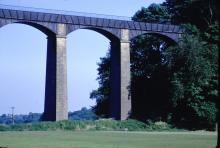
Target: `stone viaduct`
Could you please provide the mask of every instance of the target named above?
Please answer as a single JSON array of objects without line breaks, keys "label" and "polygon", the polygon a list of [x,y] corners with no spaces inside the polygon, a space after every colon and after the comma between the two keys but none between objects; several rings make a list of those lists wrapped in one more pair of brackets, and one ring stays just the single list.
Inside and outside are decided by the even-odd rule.
[{"label": "stone viaduct", "polygon": [[157,23],[136,22],[134,21],[100,15],[86,15],[77,13],[75,14],[68,12],[52,10],[34,9],[30,9],[22,7],[0,7],[0,28],[8,24],[19,23],[29,25],[43,32],[48,36],[46,73],[45,100],[43,120],[51,121],[55,121],[68,119],[67,106],[67,79],[66,46],[66,36],[70,33],[78,29],[88,29],[93,30],[107,37],[111,42],[112,49],[111,53],[110,96],[110,106],[109,108],[111,117],[116,119],[123,120],[127,119],[131,113],[131,98],[129,93],[130,77],[130,40],[135,37],[147,33],[156,34],[176,42],[180,37],[183,31],[179,26],[169,24]]}]

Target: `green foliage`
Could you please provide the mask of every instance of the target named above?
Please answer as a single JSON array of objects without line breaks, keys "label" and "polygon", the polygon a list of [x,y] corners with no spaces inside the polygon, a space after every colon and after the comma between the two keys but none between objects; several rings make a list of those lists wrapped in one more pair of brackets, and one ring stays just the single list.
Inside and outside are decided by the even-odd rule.
[{"label": "green foliage", "polygon": [[130,131],[139,131],[146,130],[147,129],[147,125],[146,124],[142,122],[138,122],[135,120],[130,120],[126,121],[122,121],[120,126],[124,129],[126,129]]},{"label": "green foliage", "polygon": [[[23,114],[19,115],[15,115],[14,118],[14,122],[17,123],[23,123],[38,122],[40,120],[41,116],[41,114],[39,113],[30,113],[27,115],[21,115]],[[0,124],[12,124],[12,119],[11,115],[8,115],[4,114],[0,116]]]},{"label": "green foliage", "polygon": [[110,84],[109,80],[110,76],[110,53],[108,50],[108,54],[107,52],[106,57],[100,58],[100,62],[98,64],[98,75],[99,75],[97,79],[99,83],[99,87],[100,86],[97,90],[93,90],[90,94],[90,98],[96,100],[96,104],[93,108],[96,114],[97,115],[103,118],[104,117],[108,117],[109,110],[109,106]]},{"label": "green foliage", "polygon": [[91,121],[93,120],[77,121],[78,120],[73,121],[69,121],[47,122],[29,123],[25,124],[5,125],[0,125],[0,131],[48,131],[61,130],[80,131],[78,130],[87,131],[92,131],[96,130],[107,131],[149,131],[154,130],[158,131],[165,130],[165,131],[170,130],[175,130],[173,131],[177,130],[170,125],[164,122],[148,122],[146,123],[131,119],[123,121],[119,121],[110,119],[99,119],[101,120],[97,120]]},{"label": "green foliage", "polygon": [[[135,38],[131,43],[131,68],[132,76],[131,93],[132,95],[134,108],[132,116],[137,119],[146,120],[146,118],[166,118],[168,104],[166,100],[168,99],[168,94],[166,89],[168,88],[168,82],[166,66],[166,60],[164,55],[164,51],[171,42],[165,42],[164,37],[160,37],[153,35],[145,35]],[[98,69],[99,75],[98,79],[100,86],[97,90],[94,90],[91,94],[89,98],[96,99],[97,104],[94,108],[96,114],[102,117],[108,117],[109,101],[109,85],[110,63],[110,55],[109,52],[105,58],[101,58]],[[134,15],[133,20],[138,21],[163,21],[169,17],[165,7],[157,4],[153,4],[146,8],[142,9]],[[157,102],[163,98],[160,107],[161,111],[156,110]],[[146,91],[153,95],[150,97],[146,95]],[[160,94],[154,93],[160,91]],[[148,100],[144,99],[148,97]],[[158,99],[153,99],[156,97]]]},{"label": "green foliage", "polygon": [[171,83],[172,87],[171,92],[172,96],[171,97],[173,105],[173,119],[176,124],[181,127],[186,127],[194,129],[203,129],[201,128],[213,129],[215,128],[217,109],[216,105],[217,101],[218,93],[217,85],[218,87],[217,76],[217,65],[216,61],[217,59],[218,51],[216,46],[212,45],[213,49],[206,41],[203,41],[201,37],[197,35],[185,35],[182,39],[178,46],[167,49],[167,54],[169,58],[169,65],[171,72],[172,70]]},{"label": "green foliage", "polygon": [[[182,80],[192,83],[192,82],[197,83],[201,83],[210,79],[213,75],[214,73],[216,76],[215,69],[212,68],[212,61],[210,61],[211,56],[213,59],[211,60],[216,60],[217,58],[216,59],[217,47],[215,51],[211,52],[209,46],[207,46],[207,43],[201,40],[196,36],[192,35],[188,35],[184,37],[183,36],[181,41],[179,42],[179,46],[170,48],[167,52],[169,54],[168,56],[170,60],[169,66],[172,67],[172,72],[177,73],[175,72],[180,72],[180,78],[183,79],[185,78],[187,80]],[[187,75],[185,77],[181,76],[183,75]]]},{"label": "green foliage", "polygon": [[[92,109],[88,109],[84,107],[82,109],[78,111],[70,112],[68,114],[68,119],[71,120],[94,120],[98,118],[96,114],[94,113]],[[14,122],[18,124],[23,123],[33,123],[41,121],[41,113],[30,113],[27,115],[22,115],[24,114],[16,115],[14,117]],[[12,120],[11,115],[8,115],[4,114],[0,116],[0,124],[12,124]]]},{"label": "green foliage", "polygon": [[132,19],[136,21],[149,22],[161,22],[161,23],[169,21],[170,17],[170,16],[166,7],[167,6],[158,5],[160,4],[153,4],[155,3],[151,4],[148,8],[142,7],[141,10],[137,11],[133,17]]},{"label": "green foliage", "polygon": [[91,110],[93,109],[88,109],[84,107],[82,109],[78,111],[70,112],[68,114],[68,119],[71,120],[93,120],[97,119],[97,118],[96,114]]},{"label": "green foliage", "polygon": [[[132,40],[131,45],[131,75],[132,73],[131,89],[133,112],[132,117],[138,119],[142,120],[151,119],[153,120],[160,119],[166,120],[167,115],[169,111],[169,90],[168,92],[169,84],[168,78],[169,72],[167,66],[167,61],[164,53],[170,42],[165,42],[163,37],[152,35],[147,34],[145,35],[139,36]],[[157,103],[160,102],[160,104]],[[157,109],[160,108],[160,110]]]},{"label": "green foliage", "polygon": [[147,124],[149,129],[153,131],[155,130],[160,131],[165,131],[163,130],[167,131],[171,130],[175,130],[175,128],[174,128],[169,124],[165,122],[161,121],[153,122],[151,120],[147,120]]},{"label": "green foliage", "polygon": [[2,124],[0,124],[0,131],[9,131],[10,129],[10,127],[6,125]]},{"label": "green foliage", "polygon": [[190,23],[197,26],[199,28],[204,30],[209,26],[215,22],[217,20],[218,20],[219,15],[218,8],[218,0],[174,0],[166,0],[163,5],[167,7],[169,11],[169,12],[172,16],[172,18],[173,22],[178,23]]},{"label": "green foliage", "polygon": [[[132,117],[144,121],[148,119],[155,121],[162,120],[177,126],[192,129],[209,129],[213,130],[215,128],[217,109],[216,105],[218,101],[218,55],[219,30],[217,0],[167,0],[161,5],[153,4],[136,12],[132,19],[136,21],[154,22],[167,23],[163,20],[171,19],[172,23],[179,24],[185,29],[185,33],[177,46],[169,46],[174,45],[172,41],[164,37],[157,34],[147,34],[139,36],[131,41],[131,71],[132,79],[131,84],[132,106]],[[100,83],[100,87],[90,95],[94,99],[99,103],[94,108],[95,111],[104,117],[108,116],[109,79],[110,57],[109,54],[99,62],[99,75],[98,79]]]}]

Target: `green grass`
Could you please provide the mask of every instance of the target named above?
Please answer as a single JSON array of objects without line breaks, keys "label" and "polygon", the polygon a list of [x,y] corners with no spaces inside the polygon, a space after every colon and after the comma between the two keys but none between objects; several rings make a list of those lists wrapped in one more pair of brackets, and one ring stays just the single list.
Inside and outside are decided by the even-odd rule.
[{"label": "green grass", "polygon": [[120,131],[116,132],[104,131],[21,131],[17,132],[0,132],[0,147],[17,148],[214,148],[216,144],[216,140],[217,138],[216,133],[210,132],[124,132]]}]

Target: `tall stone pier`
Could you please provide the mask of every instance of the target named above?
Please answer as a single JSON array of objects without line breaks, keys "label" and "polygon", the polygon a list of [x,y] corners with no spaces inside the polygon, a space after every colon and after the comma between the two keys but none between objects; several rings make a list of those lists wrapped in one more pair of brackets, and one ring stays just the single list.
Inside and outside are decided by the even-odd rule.
[{"label": "tall stone pier", "polygon": [[121,29],[121,40],[117,41],[117,40],[111,42],[111,52],[110,83],[110,116],[113,118],[120,120],[124,120],[128,118],[131,112],[131,106],[130,85],[130,49],[129,34],[129,30],[127,29]]},{"label": "tall stone pier", "polygon": [[57,34],[55,35],[48,36],[48,43],[47,56],[46,75],[46,79],[45,100],[45,104],[44,111],[43,120],[50,121],[68,120],[67,107],[67,69],[66,48],[66,29],[65,24],[57,24]]}]

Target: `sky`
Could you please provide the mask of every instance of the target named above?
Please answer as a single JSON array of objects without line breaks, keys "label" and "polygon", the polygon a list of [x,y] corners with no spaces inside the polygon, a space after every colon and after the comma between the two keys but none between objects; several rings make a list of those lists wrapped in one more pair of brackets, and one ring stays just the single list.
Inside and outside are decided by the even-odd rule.
[{"label": "sky", "polygon": [[[21,24],[11,24],[0,28],[0,108],[0,114],[11,114],[11,107],[15,107],[15,114],[26,114],[30,112],[39,113],[43,113],[44,103],[45,83],[46,63],[47,36],[35,28]],[[95,104],[95,101],[90,99],[89,96],[90,92],[98,88],[97,76],[97,71],[99,59],[105,55],[109,47],[109,40],[100,34],[90,30],[84,30],[80,29],[73,32],[67,36],[67,68],[68,90],[68,111],[75,111],[85,107],[89,108]],[[122,16],[126,16],[130,17],[134,15],[136,11],[148,6],[152,3],[161,3],[165,0],[111,0],[107,1],[99,0],[48,0],[0,0],[0,4],[40,8],[73,11]]]}]

